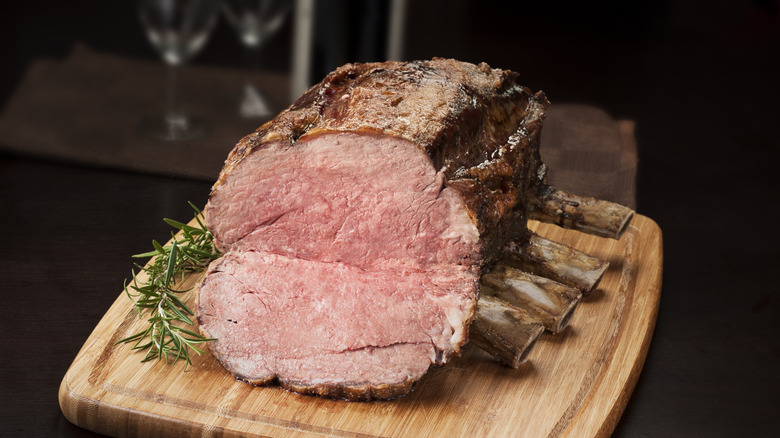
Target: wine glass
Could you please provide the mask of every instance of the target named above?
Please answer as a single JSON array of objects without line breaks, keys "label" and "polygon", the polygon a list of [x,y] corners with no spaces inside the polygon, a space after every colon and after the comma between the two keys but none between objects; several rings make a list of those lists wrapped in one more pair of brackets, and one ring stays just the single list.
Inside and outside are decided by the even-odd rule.
[{"label": "wine glass", "polygon": [[177,97],[177,80],[180,67],[200,51],[205,44],[216,21],[219,10],[219,0],[140,0],[139,16],[150,42],[160,54],[168,69],[167,110],[163,115],[143,120],[141,130],[147,135],[166,140],[186,140],[201,137],[206,134],[203,122],[190,117],[181,110]]},{"label": "wine glass", "polygon": [[248,76],[243,88],[239,109],[239,114],[246,118],[266,117],[273,113],[270,103],[258,87],[252,82],[259,69],[259,58],[261,45],[282,26],[292,4],[292,0],[224,0],[222,4],[224,13],[228,21],[236,32],[244,48],[248,66]]}]

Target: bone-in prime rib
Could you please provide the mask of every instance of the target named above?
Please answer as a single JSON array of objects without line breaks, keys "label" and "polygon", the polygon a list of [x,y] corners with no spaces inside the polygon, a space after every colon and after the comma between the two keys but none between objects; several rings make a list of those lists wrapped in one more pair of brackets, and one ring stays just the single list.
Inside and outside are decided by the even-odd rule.
[{"label": "bone-in prime rib", "polygon": [[[525,226],[530,215],[604,235],[618,235],[631,215],[627,209],[600,216],[606,204],[588,202],[548,187],[538,147],[547,98],[520,85],[516,73],[451,60],[435,59],[430,61],[350,64],[337,69],[271,121],[241,140],[230,153],[205,208],[206,222],[223,257],[211,264],[199,287],[198,319],[202,331],[217,340],[210,342],[213,353],[236,378],[258,385],[276,382],[293,391],[349,399],[386,399],[406,394],[432,364],[441,365],[461,352],[475,318],[490,318],[492,307],[477,312],[481,276],[498,265],[523,258],[516,253],[534,237]],[[505,343],[501,324],[483,322],[484,332],[474,333],[480,347],[491,350],[491,342]],[[524,258],[523,270],[566,262],[538,257]],[[524,352],[503,346],[504,361],[513,366]],[[606,266],[598,265],[586,288],[593,288]],[[561,278],[550,279],[567,285],[552,290],[579,288]],[[534,338],[517,341],[532,346]],[[536,337],[541,330],[523,330]],[[566,309],[577,305],[567,300]]]}]

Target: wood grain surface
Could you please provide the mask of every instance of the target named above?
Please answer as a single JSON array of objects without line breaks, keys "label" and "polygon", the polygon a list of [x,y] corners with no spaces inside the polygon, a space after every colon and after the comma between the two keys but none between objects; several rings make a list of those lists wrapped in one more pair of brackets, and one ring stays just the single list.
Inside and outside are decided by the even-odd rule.
[{"label": "wood grain surface", "polygon": [[[66,418],[80,427],[111,436],[330,436],[349,437],[412,436],[486,436],[569,437],[606,436],[612,432],[632,392],[647,353],[659,306],[663,256],[661,230],[651,219],[637,214],[620,240],[604,239],[533,222],[529,226],[540,234],[610,261],[610,267],[597,290],[583,299],[566,330],[556,335],[544,334],[519,370],[508,369],[475,347],[467,346],[463,355],[444,366],[431,369],[410,394],[394,401],[350,402],[297,395],[275,387],[255,387],[235,381],[210,355],[194,356],[193,365],[185,373],[182,362],[173,367],[155,362],[141,363],[142,353],[132,353],[128,346],[114,343],[139,329],[143,324],[122,292],[85,343],[63,379],[59,391],[60,406]],[[198,279],[193,274],[185,283],[192,284]]]}]

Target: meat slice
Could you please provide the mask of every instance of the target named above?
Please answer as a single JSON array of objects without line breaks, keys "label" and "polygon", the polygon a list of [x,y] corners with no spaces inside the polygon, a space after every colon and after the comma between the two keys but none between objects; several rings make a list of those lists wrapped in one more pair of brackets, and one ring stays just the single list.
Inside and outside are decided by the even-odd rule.
[{"label": "meat slice", "polygon": [[431,363],[442,363],[444,353],[465,340],[465,325],[474,310],[474,276],[463,267],[440,266],[423,271],[396,266],[367,270],[341,263],[326,263],[283,256],[262,251],[230,252],[211,267],[203,285],[200,304],[202,321],[207,324],[210,335],[218,339],[215,350],[222,363],[240,379],[257,384],[267,383],[278,377],[284,386],[328,396],[353,398],[390,397],[408,391],[410,385],[424,374]]},{"label": "meat slice", "polygon": [[524,233],[530,203],[545,175],[538,155],[538,140],[547,100],[517,83],[516,73],[450,60],[346,65],[333,72],[280,115],[240,141],[230,153],[205,209],[207,224],[224,256],[210,266],[199,288],[198,317],[202,331],[217,339],[210,344],[215,356],[236,378],[255,384],[276,382],[293,391],[353,399],[391,398],[405,394],[432,364],[441,365],[460,353],[476,310],[480,274],[512,238]]},{"label": "meat slice", "polygon": [[370,134],[324,132],[302,138],[292,147],[277,141],[248,156],[230,173],[229,184],[217,188],[208,207],[210,228],[215,235],[222,251],[245,250],[264,250],[292,257],[329,263],[338,262],[366,269],[391,263],[422,269],[431,264],[448,263],[471,265],[477,262],[479,234],[458,192],[445,186],[442,173],[435,170],[430,160],[412,143],[404,139]]}]

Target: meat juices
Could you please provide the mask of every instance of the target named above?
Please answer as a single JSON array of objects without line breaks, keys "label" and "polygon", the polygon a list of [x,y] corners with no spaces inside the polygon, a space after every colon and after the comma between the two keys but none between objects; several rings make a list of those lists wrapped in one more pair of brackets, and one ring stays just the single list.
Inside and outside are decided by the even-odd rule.
[{"label": "meat juices", "polygon": [[443,365],[468,342],[468,329],[475,314],[481,273],[509,241],[524,234],[530,207],[545,174],[538,153],[539,132],[548,102],[542,93],[534,94],[518,84],[516,73],[450,60],[436,60],[404,63],[350,64],[337,69],[278,116],[241,140],[229,155],[205,209],[206,223],[224,257],[212,263],[199,287],[198,317],[202,331],[212,338],[212,353],[236,378],[254,384],[278,383],[291,391],[358,400],[393,398],[407,393],[432,365]]}]

